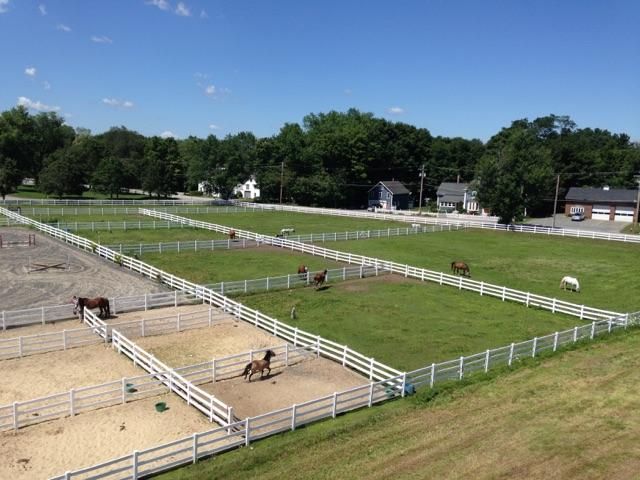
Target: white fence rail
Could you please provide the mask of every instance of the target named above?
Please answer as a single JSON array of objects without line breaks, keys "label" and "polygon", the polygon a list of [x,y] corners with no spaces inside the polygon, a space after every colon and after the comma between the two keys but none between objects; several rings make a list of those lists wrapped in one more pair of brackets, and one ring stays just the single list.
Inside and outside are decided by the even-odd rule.
[{"label": "white fence rail", "polygon": [[[194,303],[196,296],[178,291],[170,291],[131,296],[110,298],[110,309],[112,314],[151,309],[161,307],[176,306]],[[53,306],[44,306],[34,308],[0,312],[0,329],[5,330],[10,328],[36,324],[41,324],[74,318],[73,309],[73,303]]]},{"label": "white fence rail", "polygon": [[0,339],[0,360],[4,360],[12,358],[17,358],[42,353],[68,349],[83,346],[101,343],[103,340],[96,336],[93,328],[87,327],[72,329],[67,329],[57,332],[15,337],[12,338]]},{"label": "white fence rail", "polygon": [[112,221],[70,222],[55,222],[45,223],[60,229],[70,231],[86,230],[93,231],[133,230],[156,229],[179,229],[190,228],[187,226],[178,224],[173,222],[133,220],[126,221],[122,221],[110,220]]},{"label": "white fence rail", "polygon": [[[50,207],[32,207],[26,206],[12,207],[13,211],[26,216],[67,216],[88,215],[97,217],[119,215],[138,215],[139,205],[131,207],[105,206],[83,207],[74,206]],[[205,214],[212,213],[243,213],[256,210],[252,207],[236,206],[157,206],[153,208],[163,211],[175,213]]]},{"label": "white fence rail", "polygon": [[17,429],[57,418],[72,416],[101,408],[125,403],[162,394],[168,392],[169,388],[153,373],[125,378],[97,385],[75,388],[68,391],[25,401],[15,402],[11,404],[0,406],[0,430]]},{"label": "white fence rail", "polygon": [[92,466],[67,472],[50,480],[60,480],[108,478],[121,478],[136,479],[159,473],[179,466],[194,463],[201,459],[242,446],[247,446],[254,441],[277,433],[295,429],[309,423],[325,418],[334,418],[338,415],[348,411],[372,405],[403,394],[400,377],[393,377],[343,391],[261,415],[245,419],[226,426],[199,433],[147,449],[139,451]]},{"label": "white fence rail", "polygon": [[605,320],[595,321],[589,324],[579,326],[566,330],[497,348],[467,356],[462,356],[457,359],[434,364],[407,373],[407,382],[411,383],[415,388],[423,386],[432,386],[438,382],[453,380],[461,380],[464,376],[477,371],[485,371],[500,366],[510,366],[516,361],[534,357],[543,352],[555,351],[562,346],[584,340],[592,340],[600,335],[621,329],[626,329],[630,326],[636,326],[640,324],[640,311],[632,314],[626,314],[619,317]]},{"label": "white fence rail", "polygon": [[192,205],[234,205],[230,201],[218,199],[212,199],[204,201],[202,199],[164,200],[117,199],[86,200],[78,199],[74,200],[70,199],[28,199],[10,199],[0,200],[0,206],[25,206],[48,205],[84,206],[95,205],[105,205],[122,206],[126,205],[137,206],[142,205],[169,206]]},{"label": "white fence rail", "polygon": [[[275,246],[311,254],[336,261],[384,269],[407,277],[436,283],[474,292],[499,298],[503,301],[507,300],[551,311],[553,313],[560,313],[575,316],[581,319],[598,320],[619,316],[621,313],[589,307],[505,287],[466,278],[379,259],[327,249],[323,247],[297,242],[282,238],[278,238],[256,234],[252,232],[236,229],[236,235],[241,238],[258,239],[262,242]],[[139,210],[144,214],[177,222],[183,222],[191,226],[227,233],[230,227],[203,222],[170,214],[144,209]]]}]

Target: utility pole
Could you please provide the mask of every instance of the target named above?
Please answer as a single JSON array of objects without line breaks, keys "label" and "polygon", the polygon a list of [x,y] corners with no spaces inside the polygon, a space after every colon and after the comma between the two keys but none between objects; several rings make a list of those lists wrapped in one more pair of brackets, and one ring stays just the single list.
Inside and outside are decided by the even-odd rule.
[{"label": "utility pole", "polygon": [[421,215],[423,196],[423,186],[425,174],[424,169],[424,164],[422,164],[420,174],[420,186],[419,207],[419,215]]},{"label": "utility pole", "polygon": [[280,186],[279,203],[282,204],[283,188],[284,168],[284,161],[282,161],[281,164],[281,171],[280,182]]},{"label": "utility pole", "polygon": [[638,190],[636,204],[636,208],[634,218],[635,220],[632,232],[637,233],[640,233],[640,232],[638,232],[638,224],[640,213],[640,174],[634,176],[635,179],[638,185]]},{"label": "utility pole", "polygon": [[560,174],[558,174],[557,177],[556,187],[555,192],[554,205],[552,219],[552,228],[555,228],[556,213],[557,207],[557,203],[559,190],[560,178]]}]

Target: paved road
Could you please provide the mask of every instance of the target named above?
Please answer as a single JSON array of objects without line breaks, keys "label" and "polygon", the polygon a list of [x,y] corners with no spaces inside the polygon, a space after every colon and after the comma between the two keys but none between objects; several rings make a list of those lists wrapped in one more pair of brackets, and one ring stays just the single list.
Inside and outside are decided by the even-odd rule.
[{"label": "paved road", "polygon": [[[563,214],[557,214],[555,225],[558,228],[563,228],[585,230],[609,233],[619,233],[628,223],[599,220],[586,219],[580,222],[573,221],[568,217]],[[529,219],[524,223],[546,226],[552,226],[552,217],[547,217],[545,218],[533,218]]]}]

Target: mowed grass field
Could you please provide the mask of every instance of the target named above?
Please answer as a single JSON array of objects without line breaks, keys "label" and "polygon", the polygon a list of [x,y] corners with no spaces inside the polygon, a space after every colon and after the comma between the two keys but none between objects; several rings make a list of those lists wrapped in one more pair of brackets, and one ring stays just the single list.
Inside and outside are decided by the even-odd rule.
[{"label": "mowed grass field", "polygon": [[126,245],[144,243],[173,242],[180,241],[207,240],[227,240],[228,236],[217,232],[195,228],[187,227],[173,226],[170,228],[146,229],[132,229],[128,230],[116,229],[110,231],[104,230],[82,230],[74,231],[73,233],[105,245],[116,245],[121,244]]},{"label": "mowed grass field", "polygon": [[296,274],[299,265],[304,264],[313,272],[326,269],[340,268],[346,265],[320,258],[263,245],[259,247],[245,249],[187,252],[174,252],[158,254],[143,254],[141,260],[176,275],[196,283],[205,284],[227,281],[253,279],[292,274]]},{"label": "mowed grass field", "polygon": [[[520,341],[566,329],[582,323],[579,319],[532,308],[443,286],[412,280],[396,275],[384,276],[334,283],[323,289],[308,287],[239,296],[238,301],[289,324],[348,346],[363,354],[403,371],[424,367],[430,363],[449,360]],[[295,320],[290,320],[290,311],[294,305],[298,316]]]},{"label": "mowed grass field", "polygon": [[301,235],[313,233],[327,233],[364,230],[375,230],[391,228],[407,228],[409,224],[402,222],[377,220],[373,219],[340,217],[336,216],[307,214],[303,213],[287,212],[256,211],[251,212],[216,214],[182,214],[183,216],[206,222],[214,223],[267,235],[277,235],[283,227],[291,227],[295,229],[294,235]]},{"label": "mowed grass field", "polygon": [[372,480],[392,478],[409,479],[515,479],[612,480],[637,478],[640,470],[640,399],[637,386],[640,382],[640,331],[613,336],[543,360],[532,360],[508,373],[502,371],[448,388],[427,389],[414,396],[356,412],[253,443],[250,448],[242,448],[160,476],[162,480],[211,479],[244,480],[255,477],[263,480],[344,478]]},{"label": "mowed grass field", "polygon": [[[640,245],[626,244],[619,242],[567,238],[509,232],[471,230],[432,233],[403,237],[326,243],[324,247],[383,259],[449,273],[451,261],[462,260],[470,266],[472,279],[491,283],[590,306],[622,312],[640,311]],[[579,279],[582,291],[578,293],[560,290],[559,283],[565,274]]]}]

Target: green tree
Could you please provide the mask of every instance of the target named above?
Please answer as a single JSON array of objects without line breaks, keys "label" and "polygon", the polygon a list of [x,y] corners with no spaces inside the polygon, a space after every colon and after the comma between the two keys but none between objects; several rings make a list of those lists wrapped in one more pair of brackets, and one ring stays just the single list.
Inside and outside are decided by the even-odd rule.
[{"label": "green tree", "polygon": [[101,161],[98,167],[92,175],[92,185],[95,190],[102,193],[109,194],[111,199],[115,195],[117,198],[125,184],[125,179],[124,164],[121,159],[114,157],[108,157]]},{"label": "green tree", "polygon": [[21,181],[22,176],[14,160],[5,157],[0,154],[0,195],[4,201],[6,196],[6,195],[14,191]]},{"label": "green tree", "polygon": [[156,136],[148,140],[145,148],[144,161],[144,170],[142,178],[142,189],[160,197],[165,197],[169,196],[176,191],[176,180],[177,176],[175,166],[178,161],[179,153],[176,141],[172,138],[163,139]]},{"label": "green tree", "polygon": [[42,192],[48,195],[53,195],[60,198],[66,195],[73,195],[80,196],[84,190],[85,172],[82,165],[69,149],[59,149],[45,160],[45,165],[39,176],[38,181],[39,187]]}]

